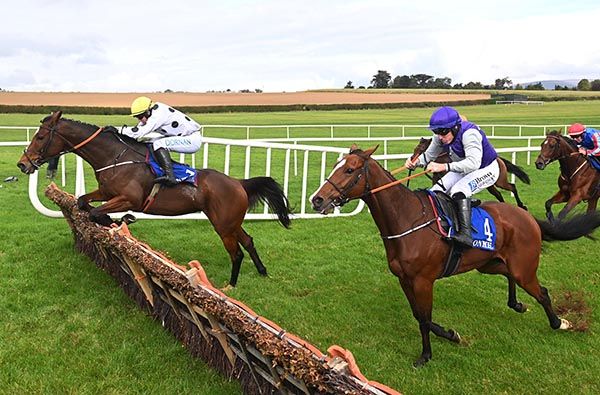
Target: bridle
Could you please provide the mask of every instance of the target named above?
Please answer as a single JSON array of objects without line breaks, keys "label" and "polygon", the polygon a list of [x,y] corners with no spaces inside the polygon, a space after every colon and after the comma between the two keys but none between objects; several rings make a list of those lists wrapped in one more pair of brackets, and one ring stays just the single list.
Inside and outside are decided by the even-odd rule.
[{"label": "bridle", "polygon": [[[559,156],[561,146],[561,142],[563,142],[563,138],[561,136],[549,135],[546,138],[546,140],[555,140],[557,143],[553,148],[549,159],[540,153],[540,157],[544,162],[545,166],[555,161],[559,161],[570,157],[576,155],[581,155],[579,151],[570,152]],[[587,162],[585,159],[582,164],[567,178],[572,179],[584,166]],[[564,141],[565,145],[569,142]],[[564,176],[561,174],[562,178]]]},{"label": "bridle", "polygon": [[49,137],[42,147],[39,151],[38,154],[41,158],[45,156],[46,152],[50,147],[55,136],[58,136],[70,147],[49,158],[43,158],[40,162],[38,159],[32,160],[28,154],[26,149],[24,149],[23,154],[34,168],[38,170],[42,164],[49,159],[60,156],[67,153],[73,152],[82,147],[94,139],[104,128],[99,128],[91,135],[78,144],[74,145],[58,132],[56,124],[51,127],[42,124],[38,129],[37,133],[41,130],[47,130],[49,133]]},{"label": "bridle", "polygon": [[347,203],[351,199],[346,195],[359,183],[364,175],[365,181],[365,188],[362,194],[357,198],[361,198],[369,194],[371,190],[368,179],[369,157],[365,157],[356,153],[349,153],[354,154],[360,157],[364,161],[362,166],[359,170],[354,172],[354,176],[344,187],[340,187],[333,182],[328,178],[325,179],[325,182],[329,183],[339,194],[337,198],[332,201],[332,206],[342,206]]},{"label": "bridle", "polygon": [[[347,196],[348,192],[357,185],[364,175],[365,181],[365,188],[362,194],[357,198],[363,198],[369,195],[373,195],[382,190],[387,189],[387,187],[395,185],[405,180],[405,179],[394,181],[377,188],[371,189],[368,179],[369,157],[365,157],[357,153],[353,153],[363,159],[364,163],[360,171],[356,171],[353,179],[342,188],[332,182],[328,177],[325,181],[331,185],[340,195],[330,203],[333,206],[342,206],[350,200]],[[401,233],[392,235],[380,235],[385,240],[399,239],[412,233],[425,228],[432,224],[432,223],[439,222],[440,216],[435,214],[433,218],[409,229]],[[424,204],[419,197],[418,199],[423,207],[423,215],[425,215]],[[425,174],[425,172],[417,174],[417,176]],[[416,176],[408,176],[409,179]]]},{"label": "bridle", "polygon": [[[564,159],[574,155],[580,155],[579,151],[572,152],[559,156],[560,152],[562,137],[553,135],[546,136],[546,140],[555,140],[557,143],[553,148],[549,159],[540,153],[540,156],[544,161],[546,165],[558,160]],[[564,142],[569,144],[566,141]]]}]

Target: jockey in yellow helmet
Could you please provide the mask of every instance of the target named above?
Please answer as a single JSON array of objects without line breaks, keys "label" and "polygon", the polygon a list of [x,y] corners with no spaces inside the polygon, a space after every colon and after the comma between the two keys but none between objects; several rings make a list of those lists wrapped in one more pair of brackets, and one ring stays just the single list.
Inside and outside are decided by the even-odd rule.
[{"label": "jockey in yellow helmet", "polygon": [[165,172],[164,176],[156,178],[155,181],[169,185],[175,185],[176,181],[173,171],[173,166],[169,152],[172,151],[182,153],[193,153],[199,150],[202,142],[202,128],[198,123],[180,111],[160,102],[153,102],[149,97],[141,96],[132,101],[131,108],[131,115],[139,120],[138,124],[133,127],[123,126],[120,132],[139,141],[152,143],[156,159]]}]

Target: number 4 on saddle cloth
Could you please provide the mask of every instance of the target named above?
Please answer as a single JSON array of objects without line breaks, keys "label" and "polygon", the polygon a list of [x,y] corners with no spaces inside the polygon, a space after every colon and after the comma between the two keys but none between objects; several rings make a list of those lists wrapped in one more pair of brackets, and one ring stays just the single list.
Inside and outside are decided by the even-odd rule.
[{"label": "number 4 on saddle cloth", "polygon": [[[495,250],[496,236],[496,227],[493,219],[486,210],[480,207],[473,207],[471,214],[471,230],[473,241],[472,247],[478,249],[491,251]],[[445,237],[451,237],[456,231],[457,218],[455,205],[451,198],[443,192],[435,192],[427,190],[428,196],[436,216],[439,232]],[[462,253],[462,248],[455,245],[455,243],[451,241],[451,250],[443,272],[440,277],[444,277],[452,275],[458,267]]]},{"label": "number 4 on saddle cloth", "polygon": [[[198,171],[188,165],[173,161],[173,172],[177,183],[189,183],[197,187],[198,183],[197,176]],[[150,166],[152,170],[156,177],[164,176],[164,171],[156,161],[151,145],[147,150],[146,161]]]}]

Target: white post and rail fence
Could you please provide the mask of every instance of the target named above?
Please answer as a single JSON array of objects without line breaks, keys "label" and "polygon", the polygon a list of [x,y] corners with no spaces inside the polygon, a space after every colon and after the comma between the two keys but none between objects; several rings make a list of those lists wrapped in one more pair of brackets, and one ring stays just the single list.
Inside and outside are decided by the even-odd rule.
[{"label": "white post and rail fence", "polygon": [[[396,149],[398,144],[418,141],[421,135],[405,136],[404,130],[416,128],[426,135],[424,125],[300,125],[266,126],[208,125],[204,127],[205,136],[213,134],[210,129],[242,128],[246,135],[238,139],[226,139],[206,136],[201,151],[192,155],[180,154],[179,160],[197,168],[197,161],[201,161],[201,168],[212,168],[237,178],[248,178],[260,175],[273,177],[280,183],[294,210],[293,218],[322,218],[322,215],[312,212],[308,198],[324,181],[335,162],[348,152],[348,146],[354,143],[381,144],[380,155],[373,156],[389,169],[389,164],[399,167],[411,153],[406,150],[401,153]],[[496,141],[509,140],[517,143],[518,147],[496,148],[500,154],[510,154],[510,160],[517,165],[517,153],[525,153],[527,165],[531,164],[531,154],[537,152],[546,131],[559,129],[564,125],[483,125],[491,139]],[[60,184],[64,187],[67,183],[67,176],[74,177],[74,195],[80,196],[86,193],[86,187],[96,188],[92,169],[78,156],[67,154],[61,158]],[[31,127],[0,127],[0,146],[26,146],[37,128]],[[42,214],[52,217],[62,217],[62,211],[48,209],[40,200],[39,171],[29,177],[29,196],[33,206]],[[207,219],[203,213],[196,213],[177,216],[158,216],[132,212],[139,219]],[[294,137],[291,132],[300,128],[310,128],[312,136],[315,129],[327,126],[330,135],[323,137]],[[264,137],[252,140],[252,130],[266,128],[285,130],[286,137]],[[358,214],[364,207],[364,203],[360,200],[334,212],[333,216],[348,216]],[[10,129],[25,133],[27,140],[13,141],[3,141],[2,129]],[[246,219],[275,219],[266,206],[248,213]],[[353,128],[366,128],[366,135],[352,137],[336,135],[336,128],[344,128],[345,132]],[[399,132],[394,137],[378,136],[373,132],[381,128],[389,132],[392,128]],[[535,130],[540,134],[534,135],[522,134],[524,130]],[[497,130],[508,131],[505,135],[497,135]],[[126,213],[114,213],[115,218]]]}]

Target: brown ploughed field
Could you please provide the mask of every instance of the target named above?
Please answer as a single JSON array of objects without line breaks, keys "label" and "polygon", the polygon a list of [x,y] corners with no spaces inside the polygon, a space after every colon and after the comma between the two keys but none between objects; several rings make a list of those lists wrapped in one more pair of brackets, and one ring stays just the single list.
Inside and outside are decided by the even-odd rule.
[{"label": "brown ploughed field", "polygon": [[173,106],[187,107],[253,105],[330,104],[398,103],[433,102],[445,102],[475,100],[485,100],[490,98],[490,94],[461,94],[453,93],[445,94],[435,93],[431,94],[423,93],[362,93],[354,91],[348,92],[293,92],[271,93],[125,93],[89,93],[67,92],[4,92],[0,93],[0,105],[28,105],[39,106],[46,105],[96,107],[129,107],[133,99],[141,95],[149,96],[152,100],[168,103]]}]

